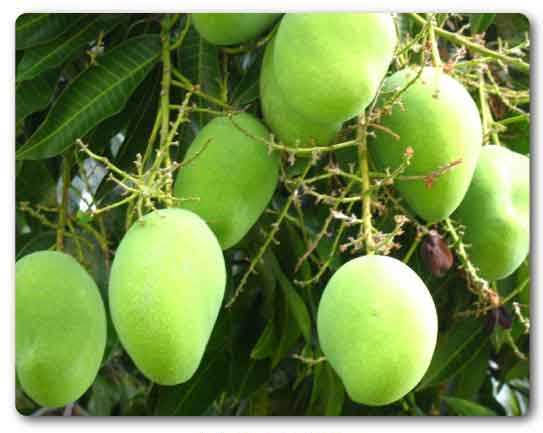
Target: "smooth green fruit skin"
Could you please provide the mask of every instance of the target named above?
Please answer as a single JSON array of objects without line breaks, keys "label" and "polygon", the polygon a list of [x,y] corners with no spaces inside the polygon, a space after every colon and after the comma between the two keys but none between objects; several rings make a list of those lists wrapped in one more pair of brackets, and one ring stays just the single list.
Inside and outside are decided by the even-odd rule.
[{"label": "smooth green fruit skin", "polygon": [[464,242],[469,245],[468,252],[470,259],[479,270],[482,277],[491,281],[505,278],[513,273],[521,264],[528,254],[530,239],[530,218],[529,177],[530,169],[529,158],[500,146],[488,145],[483,147],[472,182],[463,201],[452,217],[465,226]]},{"label": "smooth green fruit skin", "polygon": [[[414,151],[410,164],[402,175],[428,175],[437,169],[461,158],[461,163],[435,179],[433,185],[429,187],[421,180],[397,180],[394,185],[416,214],[431,224],[448,217],[459,205],[467,191],[476,166],[482,143],[482,128],[478,110],[470,95],[463,86],[451,77],[433,68],[425,68],[420,78],[400,96],[402,106],[397,104],[392,107],[392,113],[381,118],[381,124],[400,136],[399,140],[389,133],[377,130],[375,139],[369,139],[370,152],[379,169],[389,168],[393,170],[401,164],[406,148],[411,147]],[[396,73],[384,81],[382,97],[388,99],[397,91],[404,88],[417,74],[417,70],[407,69]]]},{"label": "smooth green fruit skin", "polygon": [[198,368],[217,317],[224,294],[226,279],[225,264],[220,246],[212,232],[202,219],[190,211],[179,209],[165,209],[152,212],[135,223],[123,238],[118,248],[111,268],[109,294],[110,308],[113,322],[122,344],[140,371],[152,381],[162,385],[175,385],[189,380]]},{"label": "smooth green fruit skin", "polygon": [[260,83],[260,94],[261,106],[264,118],[267,124],[270,128],[282,142],[288,145],[297,147],[322,146],[329,144],[335,137],[341,127],[341,123],[325,124],[310,120],[299,113],[288,103],[288,98],[283,94],[276,81],[273,69],[273,64],[274,40],[272,40],[266,48],[261,70]]},{"label": "smooth green fruit skin", "polygon": [[324,290],[318,310],[317,324],[320,345],[328,361],[341,378],[351,399],[356,402],[373,406],[385,405],[400,399],[416,386],[428,368],[435,348],[438,326],[437,315],[433,299],[423,282],[414,271],[397,259],[384,256],[365,256],[350,260],[335,272]]},{"label": "smooth green fruit skin", "polygon": [[75,401],[91,386],[98,372],[102,359],[106,342],[106,318],[104,305],[95,282],[83,267],[72,257],[64,253],[49,251],[40,251],[21,258],[16,264],[16,369],[19,381],[25,392],[35,401],[45,407],[59,407]]},{"label": "smooth green fruit skin", "polygon": [[256,38],[270,28],[281,14],[275,13],[192,13],[192,21],[194,26],[202,38],[214,45],[228,45],[244,43]]},{"label": "smooth green fruit skin", "polygon": [[387,14],[365,13],[291,13],[284,16],[277,31],[274,54],[274,69],[278,84],[294,109],[307,118],[329,124],[344,122],[362,112],[374,98],[390,64],[397,41],[395,28],[392,17]]},{"label": "smooth green fruit skin", "polygon": [[174,188],[175,195],[182,200],[179,205],[196,213],[202,217],[215,233],[224,250],[238,243],[247,233],[265,209],[271,198],[278,182],[279,162],[277,153],[270,153],[264,140],[268,139],[269,133],[264,125],[251,114],[241,113],[231,117],[217,117],[207,124],[199,133],[189,148],[185,157],[187,164],[181,167]]}]

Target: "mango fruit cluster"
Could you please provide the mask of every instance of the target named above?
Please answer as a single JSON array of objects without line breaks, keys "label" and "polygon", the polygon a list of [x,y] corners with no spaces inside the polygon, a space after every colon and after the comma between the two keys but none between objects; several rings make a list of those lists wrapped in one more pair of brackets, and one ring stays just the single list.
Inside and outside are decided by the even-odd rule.
[{"label": "mango fruit cluster", "polygon": [[[288,13],[279,20],[279,14],[192,14],[193,25],[205,41],[217,45],[245,44],[262,35],[278,22],[275,33],[265,49],[260,78],[260,101],[265,124],[249,113],[217,116],[201,129],[184,156],[173,190],[180,204],[175,208],[156,210],[136,221],[120,242],[111,268],[109,284],[109,307],[113,324],[123,346],[143,375],[162,386],[187,382],[198,369],[223,302],[227,271],[222,251],[238,245],[261,216],[273,196],[279,179],[280,157],[268,147],[271,133],[290,146],[324,145],[332,142],[344,122],[362,113],[380,93],[376,105],[382,109],[381,126],[369,143],[370,155],[380,170],[394,170],[411,154],[403,179],[395,181],[396,189],[413,212],[431,224],[452,216],[464,226],[470,257],[484,278],[495,280],[509,276],[525,261],[529,248],[529,158],[498,146],[482,146],[482,129],[478,108],[464,86],[438,68],[403,69],[385,79],[397,42],[393,18],[387,14],[359,13]],[[401,399],[419,383],[430,363],[435,348],[438,326],[436,307],[426,285],[409,266],[391,257],[370,255],[349,260],[333,274],[322,294],[316,318],[320,346],[353,401],[369,405],[385,405]],[[42,406],[59,407],[78,399],[90,387],[101,365],[106,339],[106,312],[98,288],[86,270],[69,255],[58,252],[37,252],[24,257],[16,263],[16,365],[18,380],[27,394]]]},{"label": "mango fruit cluster", "polygon": [[361,13],[294,13],[285,15],[279,25],[273,41],[266,49],[260,82],[262,111],[267,124],[282,142],[294,146],[326,145],[333,139],[345,121],[361,113],[374,98],[390,64],[397,41],[394,24],[391,16],[387,14]]}]

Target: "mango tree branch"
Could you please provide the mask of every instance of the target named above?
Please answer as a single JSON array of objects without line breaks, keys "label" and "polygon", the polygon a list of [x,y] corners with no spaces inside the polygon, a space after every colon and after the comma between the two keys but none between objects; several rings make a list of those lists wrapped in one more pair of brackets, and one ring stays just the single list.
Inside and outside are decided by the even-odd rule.
[{"label": "mango tree branch", "polygon": [[375,246],[374,243],[372,230],[373,230],[371,218],[371,194],[365,192],[370,192],[370,185],[367,142],[367,126],[364,113],[358,117],[358,122],[357,135],[356,140],[358,144],[358,152],[360,175],[362,179],[362,189],[361,193],[362,205],[362,217],[363,223],[361,227],[361,235],[363,236],[366,248],[366,254],[370,255],[374,253]]},{"label": "mango tree branch", "polygon": [[[163,66],[162,71],[162,77],[160,99],[161,124],[160,129],[160,145],[163,146],[167,140],[169,129],[169,115],[171,76],[170,36],[171,22],[170,17],[166,16],[162,22],[161,40],[162,44],[162,62]],[[165,156],[167,162],[169,159],[169,155]]]},{"label": "mango tree branch", "polygon": [[[434,31],[438,36],[454,44],[466,47],[472,51],[489,57],[495,60],[501,61],[523,72],[530,72],[530,65],[519,58],[509,56],[496,51],[494,51],[472,41],[468,38],[445,30],[435,26]],[[408,13],[407,15],[423,26],[427,24],[427,21],[419,15],[415,13]]]},{"label": "mango tree branch", "polygon": [[67,211],[69,195],[69,189],[71,182],[71,175],[70,177],[72,162],[71,154],[69,150],[63,157],[62,187],[63,185],[61,202],[59,210],[59,216],[56,237],[56,248],[59,252],[64,250],[64,241],[67,215]]},{"label": "mango tree branch", "polygon": [[436,38],[435,33],[437,28],[435,20],[435,16],[433,13],[428,22],[429,24],[428,32],[428,36],[431,47],[432,64],[439,69],[442,65],[441,59],[440,57]]}]

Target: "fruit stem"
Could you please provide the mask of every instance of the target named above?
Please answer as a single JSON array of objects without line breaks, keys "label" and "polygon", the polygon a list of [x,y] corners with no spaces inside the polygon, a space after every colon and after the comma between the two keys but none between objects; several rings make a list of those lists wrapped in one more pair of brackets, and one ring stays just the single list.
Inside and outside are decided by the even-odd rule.
[{"label": "fruit stem", "polygon": [[428,33],[429,41],[431,46],[431,50],[432,62],[433,66],[437,68],[441,68],[442,62],[440,57],[436,38],[435,33],[436,24],[435,20],[435,16],[436,15],[432,14],[429,20]]},{"label": "fruit stem", "polygon": [[[495,60],[498,60],[508,64],[520,71],[525,72],[530,72],[530,65],[518,58],[512,57],[489,49],[479,44],[473,42],[469,39],[458,34],[447,31],[438,27],[435,28],[435,33],[440,37],[447,40],[452,43],[469,48],[472,51],[489,57]],[[415,13],[408,13],[407,15],[423,26],[427,24],[427,21],[419,15]]]},{"label": "fruit stem", "polygon": [[362,180],[362,189],[361,193],[362,205],[362,217],[363,223],[360,230],[360,235],[363,236],[366,248],[366,255],[373,255],[375,247],[372,233],[373,227],[372,227],[371,204],[370,184],[368,159],[367,136],[367,126],[365,118],[365,114],[361,114],[358,119],[358,123],[356,140],[358,144],[358,153],[360,173]]},{"label": "fruit stem", "polygon": [[251,261],[249,267],[242,277],[232,296],[225,306],[226,309],[231,308],[233,304],[243,291],[248,279],[251,274],[255,273],[255,267],[262,259],[265,253],[272,241],[275,241],[275,237],[283,220],[284,220],[297,194],[296,193],[304,181],[311,168],[315,163],[314,159],[310,159],[307,164],[303,172],[299,178],[297,186],[293,189],[293,193],[289,197],[283,207],[276,221],[270,225],[271,229],[267,235],[265,240],[256,255]]},{"label": "fruit stem", "polygon": [[59,252],[64,250],[64,242],[66,222],[67,216],[66,218],[69,194],[69,189],[71,182],[71,169],[72,163],[71,152],[69,151],[63,155],[63,169],[62,178],[63,186],[61,202],[59,210],[59,217],[57,229],[56,244],[56,248]]},{"label": "fruit stem", "polygon": [[403,262],[407,264],[416,250],[422,239],[422,234],[421,232],[417,232],[417,234],[408,251],[404,257]]},{"label": "fruit stem", "polygon": [[[497,296],[496,293],[489,288],[489,283],[478,275],[478,271],[469,259],[465,246],[457,231],[449,218],[444,220],[445,226],[453,241],[455,250],[469,279],[467,280],[473,284],[468,284],[468,287],[478,296],[480,300],[486,300],[488,304],[494,296]],[[482,306],[482,311],[484,311],[485,306]]]},{"label": "fruit stem", "polygon": [[[162,77],[160,97],[160,113],[162,117],[161,121],[160,138],[160,143],[161,149],[167,141],[169,129],[169,121],[170,113],[169,109],[170,101],[171,71],[170,42],[170,36],[169,34],[171,26],[170,16],[168,14],[162,21],[161,41],[162,43],[162,62],[163,66],[162,71]],[[169,152],[165,153],[164,158],[169,166]]]},{"label": "fruit stem", "polygon": [[485,84],[484,65],[479,72],[479,96],[481,108],[482,121],[483,137],[483,144],[485,144],[485,140],[487,140],[490,135],[493,144],[501,145],[498,135],[495,129],[491,127],[495,124],[489,105]]}]

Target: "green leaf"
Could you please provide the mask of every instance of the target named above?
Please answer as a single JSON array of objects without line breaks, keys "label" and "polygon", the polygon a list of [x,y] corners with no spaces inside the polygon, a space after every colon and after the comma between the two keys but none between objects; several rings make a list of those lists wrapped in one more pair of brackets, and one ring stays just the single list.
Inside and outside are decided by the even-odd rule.
[{"label": "green leaf", "polygon": [[470,22],[472,34],[476,34],[483,33],[492,25],[495,19],[496,14],[490,13],[481,13],[477,14],[470,14]]},{"label": "green leaf", "polygon": [[471,362],[457,375],[455,383],[454,394],[455,396],[460,398],[471,399],[476,396],[488,374],[488,365],[490,354],[490,344],[485,344],[485,346]]},{"label": "green leaf", "polygon": [[16,239],[16,261],[23,257],[34,252],[39,251],[47,250],[55,245],[56,237],[56,231],[45,231],[37,234],[30,233],[19,236]]},{"label": "green leaf", "polygon": [[80,24],[61,38],[50,43],[26,50],[22,59],[17,66],[16,73],[16,79],[18,82],[32,79],[47,70],[61,65],[88,44],[97,38],[100,32],[107,33],[120,22],[119,16],[113,15],[95,16],[85,17]]},{"label": "green leaf", "polygon": [[[178,50],[178,68],[184,76],[190,80],[193,84],[199,85],[201,91],[216,98],[220,98],[221,90],[221,72],[219,63],[218,50],[216,46],[210,44],[200,37],[197,31],[191,26],[186,35],[183,43]],[[210,115],[203,113],[197,113],[195,118],[200,128],[209,120]],[[197,102],[199,106],[217,109],[215,105],[208,102],[206,99],[198,97]]]},{"label": "green leaf", "polygon": [[300,330],[306,341],[306,342],[311,343],[311,323],[309,313],[303,300],[286,277],[282,274],[279,275],[279,282],[280,286],[283,290],[286,302],[299,330]]},{"label": "green leaf", "polygon": [[276,257],[272,254],[271,256],[271,264],[283,293],[289,311],[292,315],[299,330],[305,338],[306,342],[311,343],[311,321],[309,313],[304,301],[292,285],[290,281],[283,272]]},{"label": "green leaf", "polygon": [[496,413],[490,409],[474,402],[458,398],[452,397],[444,397],[443,399],[446,403],[449,408],[457,415],[462,416],[496,416]]},{"label": "green leaf", "polygon": [[243,108],[247,105],[255,101],[259,96],[259,79],[262,60],[263,57],[261,49],[257,53],[251,64],[234,89],[231,94],[231,105],[236,107]]},{"label": "green leaf", "polygon": [[155,415],[202,415],[218,396],[227,382],[228,376],[228,363],[223,355],[219,355],[211,359],[204,358],[194,376],[188,381],[180,385],[174,386],[160,386],[158,392],[158,399],[155,408]]},{"label": "green leaf", "polygon": [[29,115],[35,112],[45,109],[49,104],[53,95],[58,77],[58,71],[50,71],[30,81],[19,83],[16,87],[16,122],[22,121]]},{"label": "green leaf", "polygon": [[160,49],[160,41],[158,35],[143,35],[128,40],[112,49],[99,59],[99,63],[84,72],[69,85],[55,103],[42,125],[16,153],[17,159],[41,159],[58,155],[74,144],[75,140],[82,137],[102,121],[120,111],[124,106],[132,93],[149,72],[159,57]]},{"label": "green leaf", "polygon": [[118,386],[117,386],[109,380],[100,375],[98,375],[92,387],[87,409],[91,415],[98,416],[107,416],[111,415],[112,410],[115,405],[118,404],[121,398],[121,393]]},{"label": "green leaf", "polygon": [[[116,158],[116,164],[122,169],[126,169],[133,168],[137,153],[144,154],[157,114],[157,110],[159,94],[160,82],[158,75],[153,72],[149,77],[147,86],[141,88],[141,90],[135,93],[127,105],[131,109],[126,131],[126,136],[120,148]],[[188,127],[183,124],[181,128]]]},{"label": "green leaf", "polygon": [[299,338],[301,334],[301,332],[287,301],[283,297],[283,301],[279,311],[277,323],[280,327],[279,331],[279,342],[272,358],[272,368],[275,368],[283,358],[287,355]]},{"label": "green leaf", "polygon": [[309,404],[308,415],[316,415],[337,416],[341,414],[343,405],[345,398],[345,392],[344,387],[340,379],[328,363],[320,363],[315,366],[313,380],[313,386]]},{"label": "green leaf", "polygon": [[430,365],[425,375],[421,381],[417,389],[419,390],[442,383],[453,377],[458,373],[470,362],[474,359],[477,355],[488,343],[488,338],[485,334],[482,323],[474,319],[465,319],[459,322],[456,322],[448,332],[438,338],[437,346]]},{"label": "green leaf", "polygon": [[53,13],[49,14],[31,13],[19,16],[16,22],[16,49],[20,50],[47,43],[61,36],[73,28],[79,25],[80,21],[85,15],[79,14]]},{"label": "green leaf", "polygon": [[52,205],[56,205],[56,180],[51,173],[51,171],[43,161],[24,161],[19,174],[16,178],[16,199],[18,202],[27,201],[33,204]]},{"label": "green leaf", "polygon": [[251,352],[251,358],[256,359],[264,359],[272,356],[277,346],[278,342],[278,338],[274,321],[270,320],[267,324],[257,342]]}]

